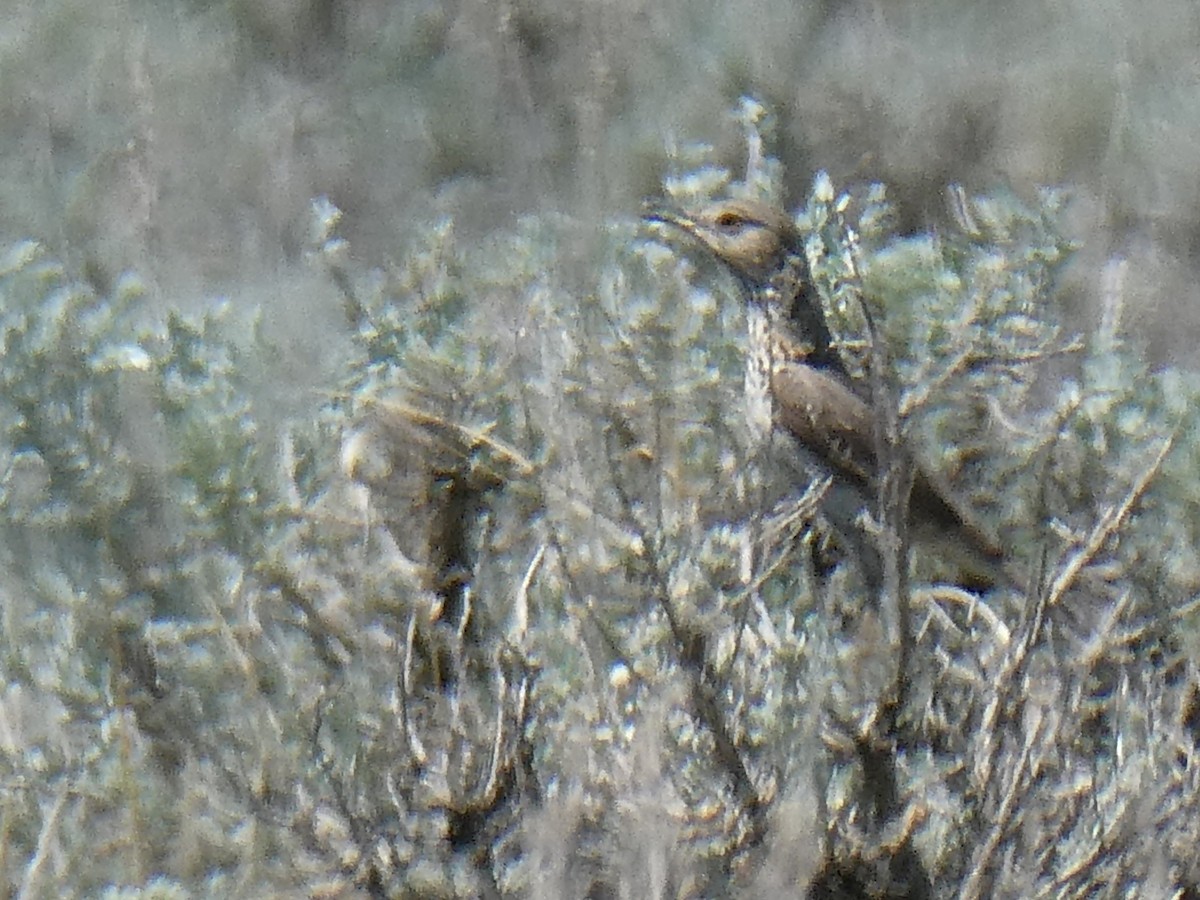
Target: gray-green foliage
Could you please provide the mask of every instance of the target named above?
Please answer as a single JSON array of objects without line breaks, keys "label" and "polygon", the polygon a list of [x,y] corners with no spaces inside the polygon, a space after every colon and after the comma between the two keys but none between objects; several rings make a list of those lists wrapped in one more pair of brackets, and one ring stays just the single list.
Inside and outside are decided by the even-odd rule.
[{"label": "gray-green foliage", "polygon": [[[1189,636],[1179,612],[1195,585],[1194,384],[1179,372],[1150,373],[1107,333],[1076,339],[1056,321],[1054,283],[1070,252],[1054,228],[1055,200],[1031,210],[1006,197],[970,201],[962,234],[897,238],[881,188],[857,205],[819,181],[803,215],[815,276],[850,354],[864,357],[863,308],[887,340],[901,432],[920,458],[950,474],[1006,536],[1032,588],[979,597],[913,583],[915,644],[902,720],[912,744],[890,747],[906,816],[871,825],[851,740],[870,734],[896,661],[849,559],[831,574],[813,572],[811,512],[788,471],[752,451],[739,409],[743,320],[732,281],[623,221],[594,232],[569,219],[528,219],[484,241],[463,242],[450,221],[418,230],[401,265],[369,271],[349,261],[333,207],[319,203],[312,261],[326,267],[350,337],[343,366],[312,417],[276,423],[253,379],[273,350],[228,306],[151,322],[132,279],[97,297],[33,243],[11,248],[2,267],[0,447],[4,454],[3,833],[5,875],[24,895],[237,896],[358,889],[379,896],[692,896],[800,894],[830,856],[864,854],[892,831],[914,845],[940,896],[1071,896],[1186,883],[1195,809],[1193,743],[1180,724]],[[667,190],[684,201],[735,190],[771,196],[780,175],[770,158],[755,156],[745,183],[685,148]],[[742,122],[754,145],[759,112],[745,107]]]}]

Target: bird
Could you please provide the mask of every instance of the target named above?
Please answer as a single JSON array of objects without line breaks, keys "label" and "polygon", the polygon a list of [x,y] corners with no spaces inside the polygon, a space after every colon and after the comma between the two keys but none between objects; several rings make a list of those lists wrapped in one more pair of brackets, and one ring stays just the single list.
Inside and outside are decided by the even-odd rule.
[{"label": "bird", "polygon": [[[805,467],[832,476],[832,487],[852,490],[836,492],[841,510],[826,510],[837,529],[861,547],[862,542],[847,533],[876,496],[879,471],[874,407],[861,380],[851,376],[834,340],[821,301],[811,277],[801,236],[793,218],[781,209],[759,200],[735,198],[712,202],[690,212],[655,203],[647,208],[642,218],[683,233],[734,276],[747,303],[748,341],[745,378],[747,419],[756,442],[764,442],[776,430],[784,432],[815,464]],[[1003,573],[1004,549],[933,472],[915,465],[907,521],[917,537],[940,545],[961,569],[963,585],[983,591],[1010,580]]]}]

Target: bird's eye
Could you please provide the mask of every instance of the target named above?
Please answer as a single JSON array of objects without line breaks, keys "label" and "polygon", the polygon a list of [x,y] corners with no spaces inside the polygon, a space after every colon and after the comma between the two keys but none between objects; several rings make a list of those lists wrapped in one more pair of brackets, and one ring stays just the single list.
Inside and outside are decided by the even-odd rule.
[{"label": "bird's eye", "polygon": [[714,223],[719,227],[725,229],[738,227],[745,223],[744,217],[735,212],[727,211],[719,214]]}]

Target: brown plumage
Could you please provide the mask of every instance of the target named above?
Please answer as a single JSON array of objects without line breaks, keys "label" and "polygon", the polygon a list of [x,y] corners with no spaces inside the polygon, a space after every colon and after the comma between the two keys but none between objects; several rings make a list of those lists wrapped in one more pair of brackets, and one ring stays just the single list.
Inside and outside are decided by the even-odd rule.
[{"label": "brown plumage", "polygon": [[802,359],[808,365],[846,374],[842,360],[835,347],[820,302],[811,283],[799,234],[791,216],[760,201],[733,199],[710,204],[692,215],[666,209],[655,209],[646,214],[645,219],[676,227],[692,237],[712,256],[726,266],[738,279],[745,291],[753,312],[763,312],[770,330],[758,340],[769,340],[783,348],[786,356]]},{"label": "brown plumage", "polygon": [[[819,298],[811,284],[801,242],[792,218],[774,207],[750,199],[714,202],[691,214],[656,208],[645,216],[648,220],[671,225],[686,233],[737,277],[749,302],[750,334],[747,362],[747,392],[761,391],[766,397],[746,397],[753,427],[756,405],[766,408],[766,431],[778,426],[818,459],[831,474],[856,488],[863,498],[872,498],[878,469],[872,407],[847,371],[831,336]],[[909,513],[912,526],[940,545],[962,552],[954,554],[972,586],[989,587],[1001,576],[1002,547],[955,500],[945,484],[919,467],[914,474]],[[765,435],[761,422],[754,430]]]}]

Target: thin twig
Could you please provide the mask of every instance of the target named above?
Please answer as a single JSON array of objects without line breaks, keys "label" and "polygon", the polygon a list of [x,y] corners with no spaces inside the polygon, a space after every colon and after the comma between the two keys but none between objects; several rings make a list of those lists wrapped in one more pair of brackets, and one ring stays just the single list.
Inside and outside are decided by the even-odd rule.
[{"label": "thin twig", "polygon": [[1095,558],[1128,518],[1137,502],[1141,499],[1158,473],[1176,441],[1179,432],[1177,428],[1163,443],[1155,458],[1134,483],[1120,504],[1106,511],[1090,532],[1086,541],[1061,567],[1048,592],[1047,606],[1055,606],[1076,582],[1081,572]]}]

